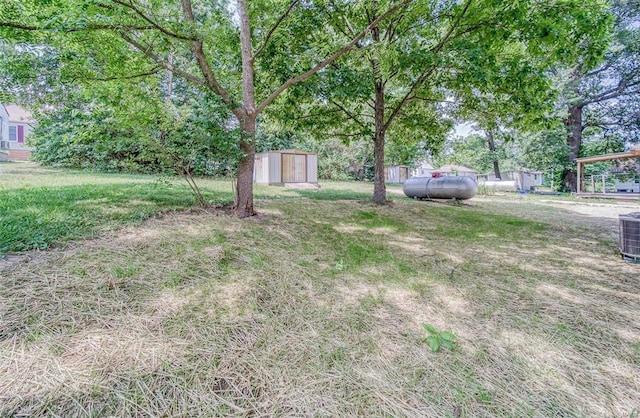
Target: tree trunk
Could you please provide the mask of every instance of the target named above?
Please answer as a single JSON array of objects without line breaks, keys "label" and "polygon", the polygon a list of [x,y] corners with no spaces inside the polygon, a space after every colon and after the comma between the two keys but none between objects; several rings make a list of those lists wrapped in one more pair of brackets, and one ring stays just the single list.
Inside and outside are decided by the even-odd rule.
[{"label": "tree trunk", "polygon": [[493,133],[490,129],[486,131],[488,147],[492,155],[493,161],[494,173],[497,180],[501,180],[501,175],[499,167],[499,162],[497,157],[495,143]]},{"label": "tree trunk", "polygon": [[374,185],[373,202],[377,204],[384,204],[387,202],[386,197],[386,190],[384,170],[385,156],[384,157],[385,139],[384,114],[384,84],[379,78],[379,65],[377,59],[372,59],[371,61],[374,78],[375,95],[374,102],[374,107],[375,129],[373,141],[374,141],[374,162],[375,166],[374,175]]},{"label": "tree trunk", "polygon": [[233,110],[240,123],[241,133],[240,148],[242,155],[238,164],[238,175],[234,208],[237,216],[243,218],[255,215],[253,204],[253,178],[255,153],[256,115],[255,97],[254,74],[251,38],[251,32],[248,12],[245,0],[238,0],[238,5],[240,21],[240,32],[242,67],[242,84],[243,106]]},{"label": "tree trunk", "polygon": [[[384,169],[385,160],[384,151],[385,146],[384,95],[384,86],[379,65],[379,60],[374,56],[369,59],[371,65],[373,82],[375,91],[374,104],[374,112],[375,128],[373,140],[374,142],[374,191],[372,201],[377,204],[384,204],[387,202],[386,197],[386,189]],[[377,26],[372,29],[372,40],[377,43],[380,42],[380,30]],[[377,6],[377,2],[373,3]]]},{"label": "tree trunk", "polygon": [[245,119],[241,120],[241,136],[240,147],[242,155],[238,164],[238,174],[234,209],[237,216],[241,218],[249,217],[255,215],[253,203],[253,178],[254,170],[255,146],[256,118],[248,115]]},{"label": "tree trunk", "polygon": [[[375,166],[374,177],[374,187],[373,202],[379,204],[386,204],[386,188],[384,170],[384,153],[385,139],[384,130],[378,130],[377,128],[374,137],[374,162]],[[377,119],[376,124],[377,126]]]},{"label": "tree trunk", "polygon": [[567,158],[568,166],[563,170],[562,177],[563,186],[566,191],[577,192],[576,160],[579,156],[581,144],[582,126],[582,106],[575,106],[570,108],[568,115],[564,122],[567,132],[567,144],[569,148],[569,152]]}]

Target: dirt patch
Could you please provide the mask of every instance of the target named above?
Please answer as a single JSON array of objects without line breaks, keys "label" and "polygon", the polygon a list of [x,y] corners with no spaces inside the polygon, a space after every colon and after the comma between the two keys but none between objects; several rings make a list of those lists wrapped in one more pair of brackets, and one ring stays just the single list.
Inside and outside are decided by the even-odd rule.
[{"label": "dirt patch", "polygon": [[28,254],[14,255],[10,255],[6,254],[0,257],[0,271],[11,268],[17,264],[24,263],[28,263],[33,257],[34,252]]}]

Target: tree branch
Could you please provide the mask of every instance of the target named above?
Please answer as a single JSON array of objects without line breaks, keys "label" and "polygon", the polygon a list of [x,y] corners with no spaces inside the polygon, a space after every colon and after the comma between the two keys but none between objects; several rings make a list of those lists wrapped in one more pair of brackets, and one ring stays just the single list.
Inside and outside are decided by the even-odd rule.
[{"label": "tree branch", "polygon": [[418,23],[414,25],[407,26],[403,31],[397,33],[396,39],[399,39],[415,29],[420,28],[426,26],[439,19],[446,16],[446,15],[442,16],[436,15],[427,20],[422,20]]},{"label": "tree branch", "polygon": [[148,72],[133,75],[116,77],[96,78],[90,78],[87,80],[100,81],[107,81],[126,80],[130,80],[139,78],[143,78],[149,76],[157,74],[161,69],[162,67],[158,66]]},{"label": "tree branch", "polygon": [[[224,103],[232,110],[237,108],[237,103],[218,81],[206,57],[203,46],[203,42],[200,40],[193,40],[192,45],[192,50],[196,58],[198,65],[204,76],[206,81],[205,85],[211,89],[220,96]],[[187,21],[191,23],[195,22],[194,14],[192,9],[191,0],[182,0],[182,4],[183,12]]]},{"label": "tree branch", "polygon": [[37,26],[26,25],[18,23],[12,22],[0,22],[0,27],[4,27],[23,30],[30,31],[36,31],[41,30],[41,28]]},{"label": "tree branch", "polygon": [[586,73],[585,72],[584,77],[592,77],[601,73],[607,70],[612,67],[612,64],[610,63],[606,63],[606,64],[602,66],[602,67]]},{"label": "tree branch", "polygon": [[[97,30],[125,30],[129,31],[144,30],[152,30],[156,28],[152,26],[119,25],[105,25],[92,24],[82,27],[68,28],[59,32],[68,33]],[[4,27],[9,28],[27,31],[37,31],[48,32],[59,31],[58,29],[52,28],[51,29],[38,26],[29,25],[13,22],[0,22],[0,27]]]},{"label": "tree branch", "polygon": [[337,137],[350,138],[359,137],[363,137],[366,136],[360,133],[349,134],[341,132],[332,132],[328,134],[330,135],[329,136]]},{"label": "tree branch", "polygon": [[262,44],[256,51],[253,55],[252,60],[255,60],[263,51],[266,47],[271,37],[285,18],[288,16],[293,9],[299,2],[299,0],[293,0],[290,4],[286,11],[282,14],[271,28],[267,34]]},{"label": "tree branch", "polygon": [[628,91],[629,88],[634,87],[640,85],[640,79],[630,83],[625,79],[622,79],[615,88],[610,89],[603,92],[596,96],[589,99],[583,101],[573,107],[582,107],[586,106],[590,104],[602,102],[632,93]]},{"label": "tree branch", "polygon": [[368,129],[368,127],[351,112],[339,103],[331,99],[331,103],[343,112],[350,119],[359,126],[364,129]]},{"label": "tree branch", "polygon": [[338,113],[341,111],[338,109],[333,109],[335,110],[330,110],[324,111],[320,113],[313,113],[300,116],[295,119],[296,120],[313,119],[330,114],[334,113]]},{"label": "tree branch", "polygon": [[290,79],[272,92],[256,109],[256,113],[260,113],[284,91],[290,87],[300,82],[304,81],[336,60],[349,51],[373,28],[385,19],[415,0],[402,0],[402,1],[377,18],[355,37],[346,45],[309,70],[297,76]]},{"label": "tree branch", "polygon": [[178,68],[174,65],[165,61],[158,55],[153,52],[150,47],[146,47],[122,31],[120,35],[124,40],[144,54],[160,66],[165,69],[198,85],[206,86],[206,80]]},{"label": "tree branch", "polygon": [[127,3],[121,0],[110,0],[114,3],[131,10],[140,17],[147,22],[154,28],[158,30],[162,33],[170,37],[185,41],[195,41],[196,38],[188,36],[178,34],[169,30],[162,26],[157,23],[145,14],[141,9],[137,7],[131,2]]},{"label": "tree branch", "polygon": [[[418,87],[424,83],[428,77],[432,75],[436,68],[434,65],[429,69],[424,71],[418,78],[407,93],[401,100],[393,110],[389,118],[384,124],[384,130],[388,129],[391,124],[398,116],[402,107],[406,104],[415,93]],[[448,31],[438,44],[431,49],[431,52],[437,54],[444,47],[455,31],[459,26],[462,19],[466,14],[473,0],[466,0],[464,7],[451,26]],[[463,33],[468,33],[466,29]]]}]

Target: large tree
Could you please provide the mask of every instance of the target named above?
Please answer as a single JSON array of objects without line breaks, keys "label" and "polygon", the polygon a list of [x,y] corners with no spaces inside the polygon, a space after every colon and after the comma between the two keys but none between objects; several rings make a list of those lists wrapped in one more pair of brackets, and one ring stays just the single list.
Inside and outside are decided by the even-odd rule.
[{"label": "large tree", "polygon": [[576,191],[576,169],[575,160],[581,156],[583,136],[589,136],[607,141],[613,136],[630,141],[636,141],[640,130],[640,61],[640,3],[636,1],[622,0],[612,0],[612,8],[615,18],[615,30],[603,61],[595,67],[587,58],[559,73],[558,78],[564,89],[561,104],[565,107],[564,121],[568,151],[562,177],[563,186],[568,191]]},{"label": "large tree", "polygon": [[[387,8],[383,0],[367,2],[336,24],[335,31],[347,39],[356,34],[352,27],[365,26],[372,27],[370,34],[355,44],[357,51],[332,65],[317,83],[314,103],[310,111],[314,121],[331,126],[330,134],[353,138],[369,137],[374,143],[375,172],[373,201],[379,203],[387,201],[384,179],[384,154],[387,135],[398,141],[419,141],[441,139],[442,126],[446,126],[444,102],[454,97],[468,109],[475,105],[477,95],[494,96],[507,105],[516,103],[525,114],[541,108],[540,101],[549,98],[550,83],[546,82],[545,72],[560,62],[571,62],[582,56],[598,56],[602,46],[593,40],[600,40],[606,33],[607,12],[604,3],[598,0],[588,1],[508,2],[489,0],[415,2],[393,18],[377,24],[379,15]],[[499,124],[495,121],[487,121],[487,127],[492,129]],[[500,113],[514,115],[513,108]],[[296,105],[300,98],[293,96]]]},{"label": "large tree", "polygon": [[352,37],[339,43],[335,41],[328,22],[339,18],[354,2],[311,2],[272,0],[238,0],[234,3],[184,0],[62,0],[54,2],[35,0],[14,1],[2,0],[0,4],[0,37],[25,45],[48,44],[59,50],[64,69],[72,79],[131,78],[153,73],[162,68],[219,96],[236,118],[241,132],[238,146],[242,153],[238,166],[235,209],[239,218],[254,215],[253,196],[253,171],[257,117],[280,95],[290,87],[307,79],[348,52],[374,28],[414,0],[403,0],[393,3],[368,24],[355,27]]},{"label": "large tree", "polygon": [[[495,177],[501,180],[500,158],[503,153],[501,148],[505,147],[521,134],[542,129],[547,125],[548,115],[553,109],[553,91],[550,87],[550,78],[542,71],[532,70],[526,60],[510,60],[509,64],[517,67],[509,71],[505,71],[502,75],[492,78],[490,88],[484,93],[477,89],[471,94],[459,95],[458,115],[466,122],[472,121],[474,130],[483,134],[485,147],[489,154],[481,153],[486,157],[490,158]],[[515,73],[520,80],[520,88],[513,89],[503,87],[513,84],[513,80],[509,80]],[[477,134],[472,140],[477,140]]]}]

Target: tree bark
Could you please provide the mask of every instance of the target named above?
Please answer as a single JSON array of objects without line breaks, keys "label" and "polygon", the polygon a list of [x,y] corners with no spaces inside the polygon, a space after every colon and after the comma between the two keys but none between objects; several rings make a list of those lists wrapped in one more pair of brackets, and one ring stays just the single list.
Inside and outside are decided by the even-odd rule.
[{"label": "tree bark", "polygon": [[576,160],[579,156],[581,144],[582,128],[582,113],[583,105],[578,106],[570,107],[569,110],[568,115],[564,122],[567,132],[567,144],[569,148],[569,151],[567,159],[567,168],[564,169],[562,175],[562,183],[565,191],[577,192]]},{"label": "tree bark", "polygon": [[[380,73],[379,61],[375,56],[370,58],[370,62],[372,70],[372,75],[375,93],[374,102],[374,112],[375,128],[373,140],[374,142],[374,191],[372,201],[377,204],[384,204],[387,202],[386,197],[386,188],[384,171],[385,155],[384,157],[385,139],[385,125],[384,90],[385,86]],[[372,29],[372,40],[377,43],[380,41],[380,30],[377,26]]]},{"label": "tree bark", "polygon": [[374,78],[377,78],[374,82],[375,91],[374,106],[375,129],[374,136],[374,162],[375,166],[374,175],[374,187],[373,202],[377,204],[384,204],[387,202],[386,197],[386,190],[384,170],[385,155],[384,157],[385,139],[384,114],[384,83],[375,76],[378,70],[378,64],[377,60],[372,60],[372,64],[374,69]]},{"label": "tree bark", "polygon": [[492,130],[486,130],[487,141],[488,147],[492,155],[493,161],[494,173],[497,180],[501,180],[501,175],[499,167],[499,161],[496,154],[496,150],[494,136]]},{"label": "tree bark", "polygon": [[254,170],[255,148],[256,117],[248,116],[243,120],[241,120],[241,136],[240,147],[242,154],[238,164],[238,174],[235,201],[234,207],[236,215],[240,218],[245,218],[255,215],[253,197],[253,176]]},{"label": "tree bark", "polygon": [[240,149],[242,153],[238,166],[238,175],[234,208],[237,216],[243,218],[255,215],[253,203],[253,179],[255,150],[256,116],[253,56],[251,42],[251,34],[248,11],[245,0],[238,0],[238,5],[240,21],[240,33],[242,68],[242,84],[243,106],[233,111],[240,123],[241,132]]}]

